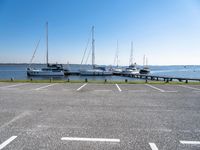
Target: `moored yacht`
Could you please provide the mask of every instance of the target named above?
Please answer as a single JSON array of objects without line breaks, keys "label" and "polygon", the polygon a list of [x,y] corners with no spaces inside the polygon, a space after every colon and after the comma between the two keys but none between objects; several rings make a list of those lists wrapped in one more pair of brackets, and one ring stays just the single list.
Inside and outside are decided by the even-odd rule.
[{"label": "moored yacht", "polygon": [[118,75],[122,74],[122,68],[120,68],[116,67],[118,68],[113,68],[112,71],[113,71],[113,75]]},{"label": "moored yacht", "polygon": [[143,61],[143,67],[144,68],[140,69],[139,73],[142,74],[149,74],[150,72],[150,68],[148,66],[148,61],[145,55],[144,54]]},{"label": "moored yacht", "polygon": [[133,65],[133,42],[131,42],[131,52],[129,61],[129,65],[130,63],[129,67],[125,68],[126,69],[122,71],[122,75],[126,75],[124,76],[128,75],[132,75],[139,74],[139,68],[138,70],[137,65],[135,62]]},{"label": "moored yacht", "polygon": [[139,74],[139,70],[136,65],[136,62],[133,66],[133,64],[131,65],[127,68],[124,68],[126,69],[122,71],[122,74],[125,75],[134,75]]},{"label": "moored yacht", "polygon": [[92,67],[93,68],[89,69],[80,70],[80,75],[85,76],[108,76],[112,75],[112,71],[109,71],[105,69],[107,68],[97,67],[95,65],[95,47],[94,32],[94,26],[92,26]]},{"label": "moored yacht", "polygon": [[31,66],[32,61],[36,52],[37,48],[39,44],[39,41],[33,55],[31,59],[31,61],[29,67],[27,69],[27,75],[30,76],[64,76],[64,70],[62,64],[49,64],[48,59],[48,21],[46,24],[46,44],[47,48],[46,59],[47,62],[46,63],[47,66],[44,68],[37,69],[32,67]]},{"label": "moored yacht", "polygon": [[146,67],[143,68],[139,70],[141,71],[138,73],[143,74],[149,74],[150,72],[150,68]]},{"label": "moored yacht", "polygon": [[116,67],[115,67],[112,68],[113,74],[114,75],[121,75],[122,71],[122,67],[121,69],[118,64],[119,62],[119,60],[118,57],[119,59],[118,54],[119,50],[118,45],[118,40],[117,43],[117,47],[115,56],[114,61],[114,67],[115,65],[116,63]]}]

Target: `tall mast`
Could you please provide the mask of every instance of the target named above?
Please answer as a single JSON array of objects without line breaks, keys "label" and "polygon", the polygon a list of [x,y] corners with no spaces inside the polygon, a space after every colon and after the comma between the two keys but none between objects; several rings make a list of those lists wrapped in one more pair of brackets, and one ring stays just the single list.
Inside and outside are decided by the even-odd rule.
[{"label": "tall mast", "polygon": [[116,55],[117,66],[118,68],[118,60],[119,62],[118,57],[118,50],[119,52],[118,43],[118,39],[117,41],[117,57]]},{"label": "tall mast", "polygon": [[145,66],[146,56],[144,54],[143,59],[143,66]]},{"label": "tall mast", "polygon": [[95,46],[94,33],[94,26],[92,26],[92,62],[93,70],[95,67]]},{"label": "tall mast", "polygon": [[132,65],[133,63],[133,42],[131,42],[131,52],[130,56],[129,65]]},{"label": "tall mast", "polygon": [[113,62],[114,67],[116,64],[118,68],[118,39],[117,41],[117,46],[114,58],[114,64]]},{"label": "tall mast", "polygon": [[146,56],[146,68],[148,65],[148,58]]},{"label": "tall mast", "polygon": [[47,47],[46,55],[47,67],[49,63],[48,62],[48,22],[46,22],[46,49]]}]

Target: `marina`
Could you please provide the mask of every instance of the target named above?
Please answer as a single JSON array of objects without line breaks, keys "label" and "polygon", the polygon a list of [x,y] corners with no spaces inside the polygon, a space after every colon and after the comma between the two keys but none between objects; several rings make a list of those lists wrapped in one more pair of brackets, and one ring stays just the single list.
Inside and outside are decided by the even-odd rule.
[{"label": "marina", "polygon": [[58,0],[0,0],[0,87],[0,150],[200,150],[200,41],[200,0],[178,0],[160,1],[148,0],[144,1],[134,0]]},{"label": "marina", "polygon": [[[84,68],[89,70],[92,67],[88,65],[65,64],[62,67],[66,69],[70,67],[71,71],[70,75],[69,72],[63,76],[28,76],[27,75],[26,69],[29,64],[0,64],[0,80],[10,80],[11,78],[15,80],[30,80],[31,78],[34,80],[48,80],[51,78],[55,80],[68,80],[68,79],[72,81],[84,81],[86,77],[88,80],[92,80],[103,81],[106,79],[108,81],[125,81],[126,78],[128,81],[141,80],[145,81],[147,77],[147,80],[162,81],[166,80],[166,83],[168,79],[169,83],[171,79],[174,81],[179,81],[178,79],[183,82],[187,82],[186,81],[187,78],[189,82],[192,81],[198,81],[199,78],[200,80],[200,66],[151,66],[151,73],[147,75],[140,74],[134,75],[125,76],[119,72],[116,74],[114,74],[114,71],[112,76],[80,76],[79,68]],[[32,64],[33,69],[34,68],[45,68],[47,64]],[[122,69],[127,68],[126,66],[121,66]]]}]

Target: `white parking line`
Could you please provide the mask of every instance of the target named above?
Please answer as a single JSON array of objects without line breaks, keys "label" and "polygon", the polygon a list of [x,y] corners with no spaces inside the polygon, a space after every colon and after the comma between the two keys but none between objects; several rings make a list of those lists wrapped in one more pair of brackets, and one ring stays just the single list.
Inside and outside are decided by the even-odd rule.
[{"label": "white parking line", "polygon": [[120,142],[120,139],[112,139],[98,138],[86,138],[72,137],[62,137],[61,140],[74,141],[81,141],[96,142]]},{"label": "white parking line", "polygon": [[111,92],[113,90],[93,90],[96,92]]},{"label": "white parking line", "polygon": [[177,93],[179,91],[163,91],[166,93]]},{"label": "white parking line", "polygon": [[22,84],[17,84],[5,86],[0,87],[1,88],[8,88],[20,86],[25,85],[30,83],[20,83]]},{"label": "white parking line", "polygon": [[53,84],[51,84],[44,86],[34,89],[35,90],[39,90],[43,89],[56,85],[57,83]]},{"label": "white parking line", "polygon": [[87,85],[87,83],[84,84],[80,87],[76,90],[78,91],[81,90],[83,87]]},{"label": "white parking line", "polygon": [[120,93],[122,91],[118,85],[119,84],[115,84],[119,91]]},{"label": "white parking line", "polygon": [[142,92],[147,92],[147,90],[127,90],[127,92],[131,92],[142,93],[140,92],[144,93]]},{"label": "white parking line", "polygon": [[150,146],[152,150],[158,150],[158,149],[155,143],[149,143]]},{"label": "white parking line", "polygon": [[185,144],[198,145],[200,144],[200,141],[180,141],[181,144]]},{"label": "white parking line", "polygon": [[165,92],[165,90],[158,88],[149,84],[144,84],[147,86],[157,90],[161,92]]},{"label": "white parking line", "polygon": [[199,88],[196,88],[183,85],[178,85],[181,87],[182,87],[195,90],[200,90]]},{"label": "white parking line", "polygon": [[16,138],[17,138],[17,136],[13,136],[11,137],[4,142],[0,145],[0,150],[4,148],[6,146]]},{"label": "white parking line", "polygon": [[24,112],[13,118],[13,119],[6,123],[1,126],[0,127],[0,131],[4,129],[2,128],[4,128],[10,125],[18,120],[23,118],[27,116],[28,115],[30,115],[30,112],[28,111],[26,111]]}]

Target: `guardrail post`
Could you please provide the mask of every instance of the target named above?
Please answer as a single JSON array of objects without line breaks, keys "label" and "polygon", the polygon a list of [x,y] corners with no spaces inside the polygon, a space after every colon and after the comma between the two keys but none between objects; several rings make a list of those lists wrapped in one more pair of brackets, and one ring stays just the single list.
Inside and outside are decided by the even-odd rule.
[{"label": "guardrail post", "polygon": [[147,81],[148,77],[146,75],[145,79],[145,83],[148,83],[148,79]]},{"label": "guardrail post", "polygon": [[107,79],[105,79],[104,82],[105,84],[107,81]]},{"label": "guardrail post", "polygon": [[128,81],[126,78],[125,80],[126,84]]},{"label": "guardrail post", "polygon": [[31,83],[33,80],[31,77],[30,79]]},{"label": "guardrail post", "polygon": [[188,83],[188,80],[186,80],[185,83]]},{"label": "guardrail post", "polygon": [[89,79],[85,78],[85,82],[88,82],[88,80]]},{"label": "guardrail post", "polygon": [[70,79],[68,77],[67,82],[70,82]]}]

